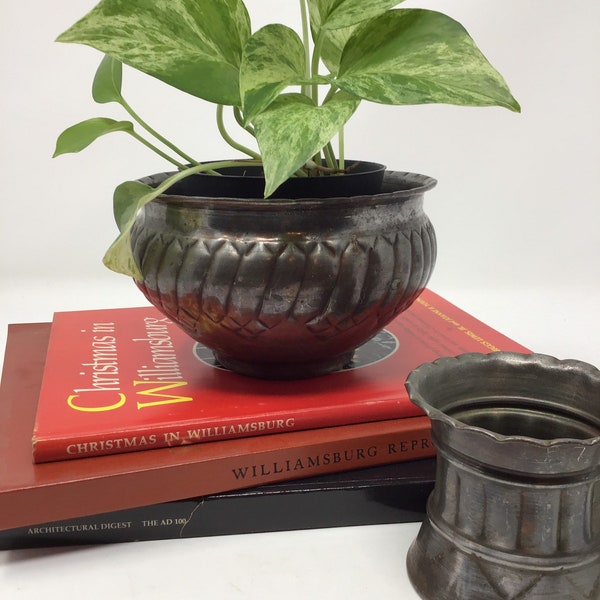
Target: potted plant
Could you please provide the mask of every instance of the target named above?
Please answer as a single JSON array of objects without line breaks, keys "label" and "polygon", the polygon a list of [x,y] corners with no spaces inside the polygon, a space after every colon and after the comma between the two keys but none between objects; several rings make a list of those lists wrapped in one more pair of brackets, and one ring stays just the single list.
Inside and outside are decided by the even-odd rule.
[{"label": "potted plant", "polygon": [[[242,373],[264,377],[302,377],[325,373],[347,364],[356,348],[412,303],[426,285],[435,261],[435,232],[422,209],[423,194],[437,183],[431,177],[387,170],[383,167],[345,157],[343,128],[363,100],[387,104],[445,103],[521,110],[501,75],[490,65],[462,26],[446,15],[431,10],[394,8],[396,0],[299,0],[300,34],[279,23],[253,30],[244,0],[172,0],[168,2],[104,0],[57,39],[89,45],[105,54],[93,81],[92,94],[96,103],[118,102],[132,120],[93,118],[68,128],[58,137],[55,155],[80,151],[102,135],[116,131],[128,133],[168,160],[176,170],[119,185],[114,194],[114,213],[120,232],[103,259],[108,268],[133,277],[148,299],[196,339],[214,350],[221,363]],[[215,105],[218,131],[242,158],[201,163],[166,139],[138,116],[121,95],[122,63]],[[225,127],[224,111],[232,111],[238,126],[256,140],[256,149],[241,145]]]}]

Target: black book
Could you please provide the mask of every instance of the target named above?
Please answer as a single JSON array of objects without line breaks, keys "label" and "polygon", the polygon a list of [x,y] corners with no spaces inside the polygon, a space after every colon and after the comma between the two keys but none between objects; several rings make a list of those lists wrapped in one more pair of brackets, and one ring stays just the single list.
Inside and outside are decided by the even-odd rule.
[{"label": "black book", "polygon": [[168,502],[85,517],[0,531],[0,549],[9,549],[124,542],[334,527],[421,521],[424,517],[427,498],[433,488],[435,476],[435,459],[424,459],[286,482],[185,500]]}]

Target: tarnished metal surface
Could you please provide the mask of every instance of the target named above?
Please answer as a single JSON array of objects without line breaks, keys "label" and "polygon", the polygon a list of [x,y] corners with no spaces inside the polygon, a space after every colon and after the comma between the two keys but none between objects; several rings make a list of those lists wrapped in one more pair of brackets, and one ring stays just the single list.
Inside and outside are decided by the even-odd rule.
[{"label": "tarnished metal surface", "polygon": [[219,362],[239,372],[260,377],[283,378],[308,377],[341,368],[351,359],[354,348],[365,342],[416,299],[429,279],[437,255],[434,231],[422,208],[424,193],[435,185],[434,179],[414,174],[386,172],[382,192],[376,195],[304,200],[246,200],[175,196],[164,196],[148,204],[139,215],[132,234],[133,252],[145,278],[140,287],[149,300],[195,339],[214,350]]},{"label": "tarnished metal surface", "polygon": [[407,562],[410,579],[421,596],[428,600],[594,600],[600,599],[600,370],[581,361],[561,361],[545,355],[499,352],[490,354],[466,354],[425,364],[411,373],[406,383],[411,399],[431,416],[433,437],[438,450],[438,463],[435,488],[428,502],[428,516],[410,550]]}]

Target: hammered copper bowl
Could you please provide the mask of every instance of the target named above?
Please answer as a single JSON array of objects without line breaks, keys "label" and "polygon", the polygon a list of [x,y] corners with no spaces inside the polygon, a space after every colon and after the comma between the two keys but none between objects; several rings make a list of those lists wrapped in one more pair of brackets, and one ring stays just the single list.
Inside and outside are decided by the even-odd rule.
[{"label": "hammered copper bowl", "polygon": [[[132,247],[144,279],[137,284],[150,301],[192,337],[213,350],[220,364],[237,372],[257,377],[287,379],[310,377],[340,369],[351,360],[354,349],[369,339],[414,301],[426,285],[436,260],[436,242],[433,227],[423,211],[423,194],[435,186],[435,180],[423,175],[386,171],[380,194],[318,199],[249,199],[204,197],[171,193],[157,198],[140,211],[132,233]],[[167,176],[163,174],[143,180],[154,186]]]}]

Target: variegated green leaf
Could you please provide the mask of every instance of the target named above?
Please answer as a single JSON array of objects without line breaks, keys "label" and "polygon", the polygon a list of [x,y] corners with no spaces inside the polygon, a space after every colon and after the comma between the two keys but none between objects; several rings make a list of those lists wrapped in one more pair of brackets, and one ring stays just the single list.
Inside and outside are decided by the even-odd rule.
[{"label": "variegated green leaf", "polygon": [[354,26],[325,31],[321,43],[321,59],[330,72],[335,75],[338,73],[340,61],[344,47],[354,32],[361,25],[359,24]]},{"label": "variegated green leaf", "polygon": [[119,121],[109,118],[92,118],[79,123],[68,128],[59,135],[56,143],[56,147],[53,157],[68,153],[75,153],[80,151],[87,147],[99,137],[109,133],[118,131],[133,132],[133,124],[128,121]]},{"label": "variegated green leaf", "polygon": [[177,172],[166,179],[155,188],[146,185],[139,182],[131,181],[120,184],[115,190],[113,198],[113,206],[114,214],[120,233],[104,255],[103,261],[106,267],[118,273],[128,275],[140,281],[143,276],[139,266],[136,262],[133,253],[131,243],[131,233],[137,214],[141,208],[168,190],[175,183],[193,174],[221,168],[230,165],[229,161],[199,164],[182,171]]},{"label": "variegated green leaf", "polygon": [[395,5],[404,0],[376,0],[369,2],[358,0],[308,0],[310,8],[312,39],[320,38],[320,52],[322,60],[331,73],[337,74],[341,56],[344,46],[355,30],[366,21],[385,12]]},{"label": "variegated green leaf", "polygon": [[256,135],[263,160],[266,181],[265,190],[265,198],[270,195],[334,137],[352,115],[358,106],[360,100],[341,91],[321,106],[317,106],[307,97],[301,94],[282,94],[263,112],[256,117],[255,122]]},{"label": "variegated green leaf", "polygon": [[305,56],[303,43],[297,34],[291,29],[283,25],[273,24],[262,28],[251,37],[244,50],[240,73],[240,87],[244,117],[247,122],[269,105],[285,88],[302,80],[305,75]]},{"label": "variegated green leaf", "polygon": [[62,42],[73,42],[89,45],[120,61],[193,95],[219,104],[240,105],[239,68],[243,48],[250,34],[250,21],[242,0],[102,0],[97,6],[58,38]]},{"label": "variegated green leaf", "polygon": [[113,212],[116,223],[120,232],[125,230],[134,217],[138,209],[138,202],[145,196],[153,192],[153,188],[138,181],[128,181],[121,184],[115,189],[113,197]]},{"label": "variegated green leaf", "polygon": [[371,20],[358,30],[347,43],[342,54],[337,82],[341,88],[361,98],[388,104],[408,104],[441,103],[476,106],[501,106],[517,112],[520,108],[501,75],[491,66],[461,24],[441,13],[419,9],[397,9]]},{"label": "variegated green leaf", "polygon": [[101,62],[95,75],[92,87],[92,97],[98,103],[121,102],[122,98],[121,94],[122,82],[122,65],[118,60],[106,55]]},{"label": "variegated green leaf", "polygon": [[322,30],[331,30],[351,26],[377,16],[403,1],[404,0],[308,0],[311,28],[315,36]]},{"label": "variegated green leaf", "polygon": [[113,200],[113,206],[114,214],[120,233],[104,255],[103,262],[108,268],[118,273],[128,275],[138,280],[142,280],[142,274],[134,258],[131,246],[131,231],[138,211],[146,204],[158,196],[163,191],[134,181],[121,183],[115,190]]},{"label": "variegated green leaf", "polygon": [[119,235],[111,245],[103,257],[103,263],[106,267],[115,272],[132,277],[137,280],[142,280],[143,278],[141,271],[135,260],[131,247],[131,227],[126,227]]}]

